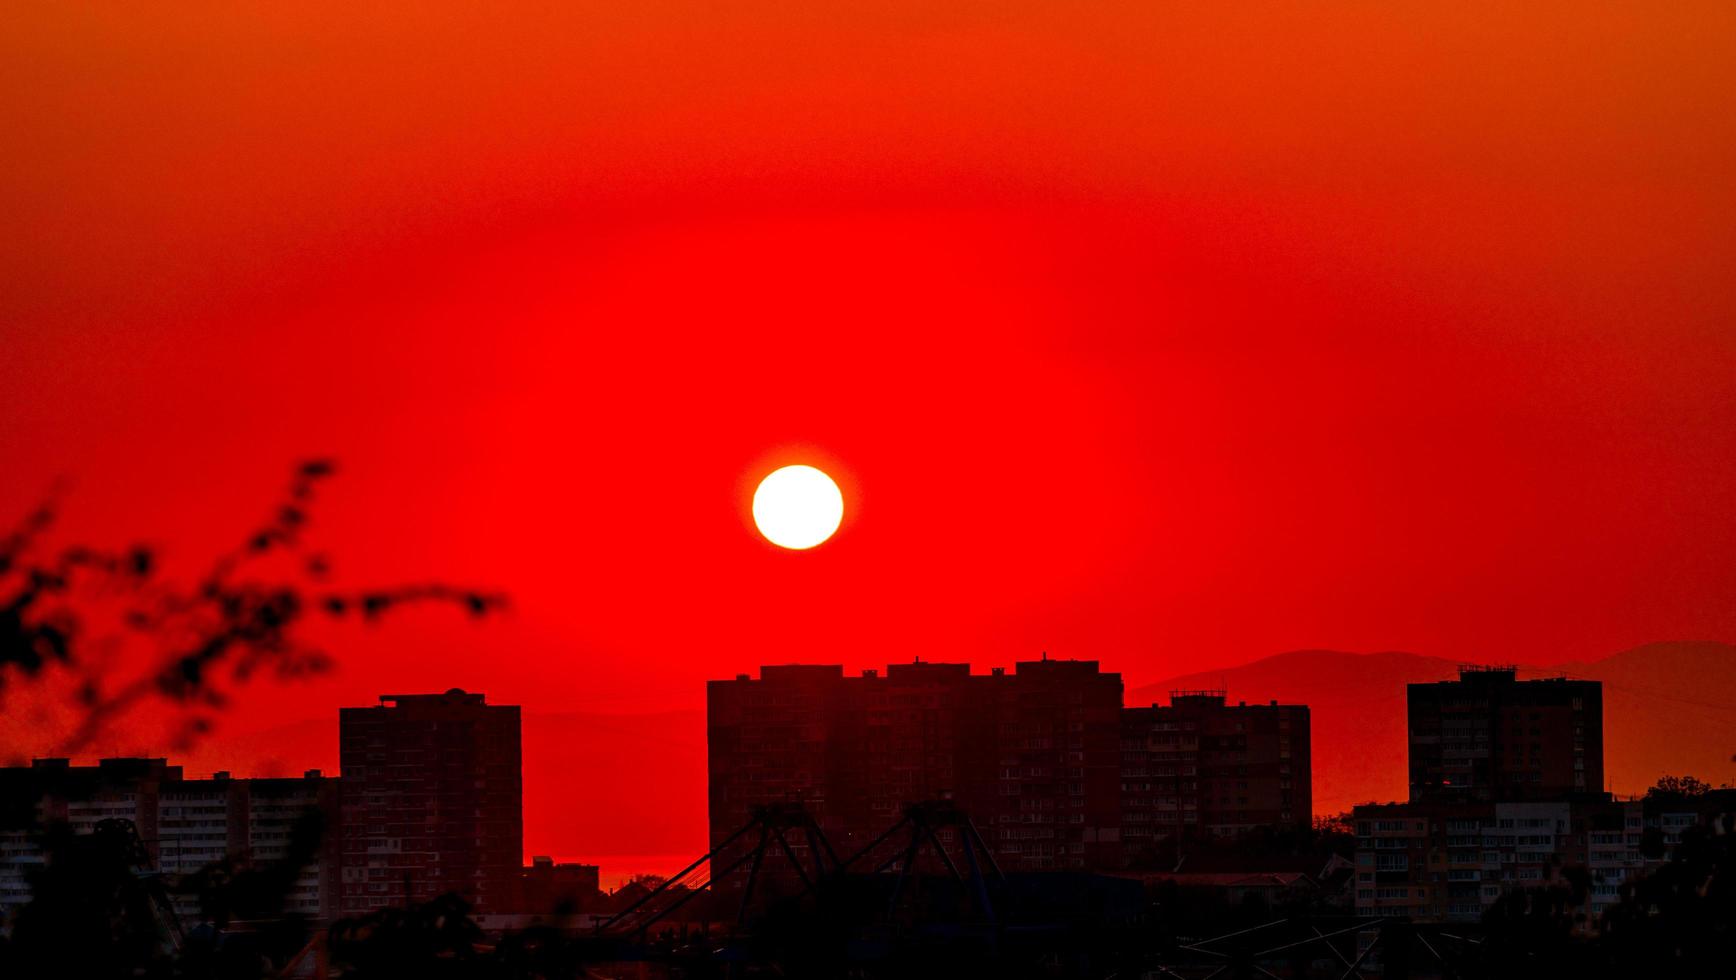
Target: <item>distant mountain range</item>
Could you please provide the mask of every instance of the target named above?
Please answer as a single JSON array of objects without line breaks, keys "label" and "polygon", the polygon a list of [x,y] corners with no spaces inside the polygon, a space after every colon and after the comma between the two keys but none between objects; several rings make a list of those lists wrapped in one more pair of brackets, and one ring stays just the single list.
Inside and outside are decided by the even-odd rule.
[{"label": "distant mountain range", "polygon": [[[1315,812],[1335,813],[1361,802],[1401,800],[1407,795],[1405,684],[1456,678],[1457,662],[1399,652],[1361,654],[1309,649],[1281,654],[1233,668],[1179,676],[1128,691],[1127,704],[1167,703],[1169,690],[1224,687],[1230,701],[1304,703],[1311,707]],[[1569,675],[1604,683],[1606,778],[1617,793],[1641,792],[1663,774],[1692,774],[1715,784],[1736,779],[1736,647],[1712,641],[1647,644],[1594,662],[1519,669],[1521,678]]]},{"label": "distant mountain range", "polygon": [[[703,850],[706,839],[706,769],[704,712],[689,710],[639,714],[527,713],[524,719],[524,775],[527,849],[565,859],[601,860],[610,873],[621,863],[640,864],[630,870],[669,871]],[[1127,704],[1166,703],[1171,689],[1226,688],[1231,702],[1277,700],[1311,706],[1315,812],[1340,812],[1357,803],[1403,799],[1406,794],[1405,684],[1455,678],[1456,662],[1401,652],[1362,654],[1308,649],[1275,655],[1242,666],[1179,676],[1128,691]],[[1520,671],[1523,677],[1567,675],[1605,682],[1605,750],[1608,776],[1616,792],[1639,792],[1666,773],[1695,775],[1716,784],[1736,779],[1736,646],[1708,643],[1655,643],[1596,661]],[[325,718],[211,741],[183,761],[192,772],[231,767],[240,775],[296,774],[305,768],[337,769],[336,718]]]}]

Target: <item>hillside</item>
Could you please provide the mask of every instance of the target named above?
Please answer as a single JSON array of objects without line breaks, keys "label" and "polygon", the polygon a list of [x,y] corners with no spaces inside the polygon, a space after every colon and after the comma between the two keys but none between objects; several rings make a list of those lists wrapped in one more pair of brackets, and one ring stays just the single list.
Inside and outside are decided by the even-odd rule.
[{"label": "hillside", "polygon": [[1715,784],[1736,781],[1736,647],[1714,642],[1651,643],[1589,664],[1565,664],[1561,672],[1604,682],[1606,768],[1615,791],[1625,793],[1640,792],[1663,774],[1692,774]]}]

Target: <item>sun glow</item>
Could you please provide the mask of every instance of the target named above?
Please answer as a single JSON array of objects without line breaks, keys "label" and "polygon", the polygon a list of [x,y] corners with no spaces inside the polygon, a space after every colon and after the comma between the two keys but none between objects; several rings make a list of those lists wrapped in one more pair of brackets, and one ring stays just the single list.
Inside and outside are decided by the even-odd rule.
[{"label": "sun glow", "polygon": [[766,539],[783,548],[799,550],[812,548],[830,538],[840,525],[843,513],[843,498],[837,484],[821,470],[805,465],[791,465],[775,470],[763,479],[754,493],[752,511],[755,524]]}]

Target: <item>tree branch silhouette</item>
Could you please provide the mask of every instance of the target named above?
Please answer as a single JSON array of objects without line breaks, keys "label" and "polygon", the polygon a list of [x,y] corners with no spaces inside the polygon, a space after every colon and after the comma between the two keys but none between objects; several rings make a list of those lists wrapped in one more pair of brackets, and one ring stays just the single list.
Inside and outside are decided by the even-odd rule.
[{"label": "tree branch silhouette", "polygon": [[[268,518],[236,547],[217,556],[191,586],[163,580],[155,550],[141,544],[115,551],[76,545],[44,556],[41,542],[57,516],[55,494],[0,542],[0,695],[13,678],[37,679],[56,668],[74,677],[81,717],[57,749],[69,755],[90,747],[119,717],[153,698],[189,709],[181,736],[188,741],[210,728],[208,713],[227,703],[226,684],[244,684],[263,669],[289,680],[330,669],[332,658],[300,635],[309,620],[354,617],[373,622],[401,606],[426,603],[452,604],[478,618],[505,607],[503,595],[434,582],[342,591],[321,587],[331,574],[330,558],[304,549],[304,535],[319,486],[337,472],[333,461],[315,458],[296,465],[286,493]],[[148,646],[145,670],[116,684],[86,653],[120,645],[128,637]],[[122,604],[118,627],[96,634],[87,629],[90,606],[110,600]],[[289,558],[295,572],[275,579],[245,576],[267,558]]]}]

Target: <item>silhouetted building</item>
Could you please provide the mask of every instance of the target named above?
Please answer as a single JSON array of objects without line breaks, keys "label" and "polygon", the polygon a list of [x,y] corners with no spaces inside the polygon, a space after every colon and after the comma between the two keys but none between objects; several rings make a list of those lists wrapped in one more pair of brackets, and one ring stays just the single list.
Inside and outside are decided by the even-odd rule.
[{"label": "silhouetted building", "polygon": [[1014,673],[971,674],[967,664],[911,663],[846,678],[840,666],[766,666],[757,681],[745,675],[708,685],[711,826],[714,845],[748,820],[755,805],[800,801],[812,812],[841,856],[853,852],[896,823],[907,805],[924,800],[950,798],[966,811],[1007,868],[1081,868],[1104,862],[1103,848],[1118,848],[1115,751],[1121,686],[1119,675],[1100,673],[1095,662],[1041,661],[1018,664]]},{"label": "silhouetted building", "polygon": [[383,695],[377,707],[340,709],[342,912],[345,916],[456,892],[481,913],[514,911],[523,858],[520,710],[517,706],[486,705],[484,696],[455,689],[439,695]]},{"label": "silhouetted building", "polygon": [[1030,870],[1109,868],[1120,866],[1120,721],[1123,687],[1119,673],[1100,673],[1097,661],[1046,660],[1017,663],[1012,675],[996,670],[985,679],[994,710],[996,775],[992,824],[979,821],[979,828],[993,827],[988,843],[1008,866]]},{"label": "silhouetted building", "polygon": [[44,862],[37,831],[61,823],[76,833],[89,833],[101,819],[126,819],[135,824],[153,870],[166,876],[174,909],[186,924],[196,921],[201,912],[198,895],[179,886],[184,878],[223,862],[237,870],[269,866],[290,859],[290,843],[297,833],[308,833],[308,858],[300,864],[281,911],[329,922],[336,910],[336,782],[311,769],[302,779],[233,779],[221,772],[209,779],[185,779],[181,768],[160,759],[124,758],[100,760],[97,766],[72,766],[66,759],[38,759],[29,767],[0,769],[0,803],[7,811],[0,823],[0,912],[29,901],[28,873]]},{"label": "silhouetted building", "polygon": [[1357,838],[1356,907],[1360,915],[1405,915],[1421,921],[1477,921],[1506,891],[1558,883],[1567,869],[1582,869],[1590,879],[1584,909],[1587,924],[1618,900],[1621,885],[1668,855],[1667,844],[1646,855],[1645,837],[1661,820],[1686,826],[1698,816],[1657,811],[1658,801],[1618,801],[1601,791],[1603,764],[1601,684],[1561,679],[1518,681],[1514,669],[1465,667],[1458,681],[1408,685],[1411,802],[1358,806],[1353,812]]},{"label": "silhouetted building", "polygon": [[523,912],[544,914],[592,911],[596,909],[601,896],[599,866],[593,865],[555,862],[548,856],[535,856],[522,873],[521,900]]},{"label": "silhouetted building", "polygon": [[[814,815],[841,857],[857,850],[897,823],[907,805],[925,800],[950,799],[968,815],[1006,870],[1108,869],[1122,864],[1124,714],[1120,675],[1102,672],[1095,661],[1044,660],[974,675],[965,664],[911,663],[846,678],[840,666],[766,666],[757,680],[747,675],[708,685],[711,838],[714,847],[749,820],[758,805],[800,802]],[[797,856],[806,859],[806,843],[791,842]],[[1306,813],[1306,791],[1291,799]],[[952,829],[940,830],[942,842],[952,846]]]},{"label": "silhouetted building", "polygon": [[237,834],[255,867],[287,861],[295,850],[305,851],[310,844],[317,849],[317,861],[301,866],[301,872],[285,902],[285,911],[328,921],[337,918],[339,906],[339,868],[341,841],[339,803],[341,779],[325,777],[318,769],[307,770],[302,777],[235,779],[244,795],[246,816],[245,835]]},{"label": "silhouetted building", "polygon": [[39,829],[64,824],[77,833],[88,833],[103,819],[132,820],[154,863],[157,832],[157,796],[163,783],[181,780],[182,768],[168,765],[165,759],[123,758],[102,759],[97,766],[72,766],[67,758],[35,759],[29,767],[0,768],[0,911],[8,912],[30,900],[27,876],[47,860],[38,840]]},{"label": "silhouetted building", "polygon": [[1590,878],[1584,910],[1591,920],[1619,900],[1620,885],[1668,857],[1667,847],[1647,858],[1642,847],[1648,819],[1646,803],[1586,796],[1552,801],[1500,802],[1435,800],[1355,807],[1353,815],[1357,838],[1357,913],[1365,915],[1404,915],[1420,921],[1477,921],[1506,891],[1560,883],[1565,869],[1584,869]]},{"label": "silhouetted building", "polygon": [[1128,859],[1137,859],[1167,839],[1203,835],[1234,838],[1258,826],[1307,825],[1312,821],[1309,709],[1304,705],[1227,705],[1224,691],[1175,691],[1169,705],[1127,709],[1122,712],[1121,794],[1122,798],[1121,838]]},{"label": "silhouetted building", "polygon": [[1491,801],[1555,800],[1575,794],[1595,794],[1603,790],[1602,702],[1599,682],[1559,679],[1518,681],[1512,668],[1464,667],[1459,680],[1408,685],[1410,800],[1441,799]]},{"label": "silhouetted building", "polygon": [[[301,778],[237,779],[222,771],[209,778],[166,782],[158,789],[155,847],[158,871],[171,876],[189,876],[224,860],[243,867],[265,867],[293,859],[292,844],[307,852],[307,859],[298,862],[299,874],[284,900],[283,912],[327,922],[335,917],[337,892],[337,780],[325,778],[318,770],[310,770]],[[174,908],[184,921],[196,921],[201,913],[198,895],[179,890],[172,895]]]}]

